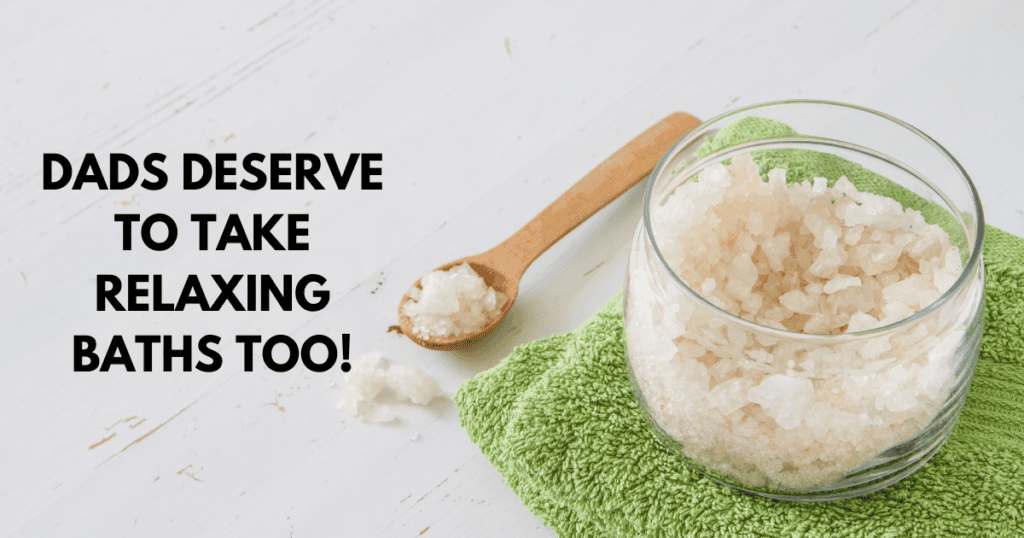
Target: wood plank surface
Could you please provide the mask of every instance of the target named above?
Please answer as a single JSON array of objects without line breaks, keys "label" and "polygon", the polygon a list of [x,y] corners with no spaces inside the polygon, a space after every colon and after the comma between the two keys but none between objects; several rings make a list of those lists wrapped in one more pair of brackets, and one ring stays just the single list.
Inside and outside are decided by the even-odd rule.
[{"label": "wood plank surface", "polygon": [[[791,97],[851,102],[893,114],[933,136],[960,160],[979,188],[989,224],[1024,236],[1024,181],[1012,161],[1024,136],[1024,6],[1018,2],[581,2],[490,3],[461,1],[379,2],[360,0],[93,2],[14,0],[0,4],[0,408],[0,536],[553,536],[520,502],[461,430],[451,396],[465,379],[498,363],[515,345],[573,329],[617,291],[623,279],[626,248],[639,220],[640,191],[636,188],[560,241],[527,271],[515,306],[497,332],[471,351],[427,351],[388,331],[400,296],[425,270],[489,248],[510,235],[604,158],[667,113],[678,110],[706,119],[738,106]],[[340,372],[243,370],[235,334],[310,336],[352,334],[352,355],[378,349],[395,363],[418,365],[436,379],[448,397],[425,408],[397,406],[395,424],[366,424],[335,409]],[[96,275],[161,274],[172,291],[190,275],[250,274],[323,274],[331,304],[320,312],[97,312]],[[382,153],[381,191],[184,191],[179,187],[181,156],[186,153]],[[216,372],[73,372],[71,347],[73,334],[92,334],[102,343],[115,334],[220,335],[224,366]],[[77,164],[86,153],[166,154],[171,185],[157,192],[42,189],[42,154],[65,154]],[[309,213],[309,251],[199,251],[191,214]],[[178,243],[168,251],[123,250],[115,213],[169,214],[180,224]]]}]

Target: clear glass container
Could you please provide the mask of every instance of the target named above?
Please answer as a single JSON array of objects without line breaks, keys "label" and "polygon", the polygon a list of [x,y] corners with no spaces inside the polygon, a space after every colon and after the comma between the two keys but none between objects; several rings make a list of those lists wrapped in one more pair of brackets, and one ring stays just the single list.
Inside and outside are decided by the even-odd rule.
[{"label": "clear glass container", "polygon": [[[744,491],[781,500],[818,501],[857,497],[896,483],[922,466],[940,449],[960,414],[977,360],[983,324],[983,215],[977,191],[963,168],[942,146],[912,126],[884,114],[856,106],[822,101],[787,101],[755,105],[715,117],[688,134],[665,154],[648,181],[641,221],[631,249],[624,301],[629,373],[639,402],[660,438],[687,463],[710,478]],[[922,294],[920,302],[932,301],[913,315],[890,323],[879,314],[880,326],[866,330],[820,334],[792,332],[747,315],[735,315],[707,300],[672,269],[662,248],[679,245],[655,234],[652,218],[681,184],[695,180],[702,169],[750,153],[758,157],[762,177],[771,162],[786,162],[794,151],[817,157],[805,160],[823,169],[789,170],[789,176],[829,176],[828,186],[834,186],[836,171],[853,163],[886,179],[860,186],[920,212],[927,223],[940,226],[959,249],[962,271],[948,289]],[[735,129],[715,138],[724,127],[751,117],[772,119],[793,129],[759,129],[760,140],[734,136]],[[741,223],[753,218],[750,213],[736,216]],[[761,265],[757,279],[768,279]]]}]

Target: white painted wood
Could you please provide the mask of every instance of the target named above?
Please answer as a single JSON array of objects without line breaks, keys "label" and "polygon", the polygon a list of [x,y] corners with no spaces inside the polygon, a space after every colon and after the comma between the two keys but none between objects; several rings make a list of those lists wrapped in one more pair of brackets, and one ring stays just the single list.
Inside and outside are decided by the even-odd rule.
[{"label": "white painted wood", "polygon": [[[634,190],[561,241],[527,271],[516,306],[497,333],[470,352],[428,352],[387,331],[403,290],[428,268],[488,248],[508,236],[606,156],[666,113],[679,109],[707,119],[728,109],[767,100],[806,97],[852,102],[891,113],[931,134],[957,156],[979,186],[989,223],[1024,236],[1024,188],[1014,165],[1003,164],[1024,138],[1020,3],[1008,2],[874,2],[850,4],[732,2],[538,2],[495,4],[438,0],[396,3],[318,0],[230,2],[19,2],[0,4],[0,403],[5,411],[0,449],[0,536],[418,536],[552,536],[510,491],[459,427],[454,404],[439,399],[427,408],[399,407],[394,425],[366,425],[335,409],[338,373],[243,371],[235,334],[352,334],[352,354],[378,349],[395,362],[422,366],[451,396],[465,379],[498,363],[516,345],[576,327],[619,289],[627,246],[639,218],[639,190]],[[333,295],[322,312],[95,312],[96,274],[158,274],[180,286],[186,275],[255,274],[321,273]],[[385,189],[379,192],[182,192],[177,167],[184,152],[382,152]],[[71,335],[206,334],[221,334],[225,364],[217,373],[74,373],[71,366]],[[42,191],[41,164],[44,151],[80,159],[85,152],[166,153],[172,185],[160,192]],[[231,213],[310,213],[309,252],[198,252],[190,212]],[[121,251],[116,212],[169,213],[181,226],[179,244],[167,252]]]}]

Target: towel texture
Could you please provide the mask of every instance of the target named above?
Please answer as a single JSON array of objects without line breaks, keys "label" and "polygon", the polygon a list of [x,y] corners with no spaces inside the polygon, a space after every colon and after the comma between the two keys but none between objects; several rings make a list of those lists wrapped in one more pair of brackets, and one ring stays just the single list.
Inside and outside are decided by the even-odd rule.
[{"label": "towel texture", "polygon": [[[865,497],[828,503],[786,503],[743,494],[700,476],[659,443],[636,402],[627,373],[620,293],[575,332],[543,339],[520,347],[498,366],[467,381],[455,396],[462,426],[523,502],[561,537],[665,537],[688,536],[773,537],[855,537],[1024,536],[1024,239],[987,227],[984,254],[986,273],[986,329],[974,380],[959,421],[947,443],[929,463],[905,481]],[[883,179],[853,165],[808,152],[804,155],[774,151],[754,156],[764,172],[775,165],[789,170],[790,179],[823,174],[833,180],[845,172],[859,187],[900,198]],[[765,138],[789,127],[766,120],[738,123],[720,133],[711,144]],[[943,212],[919,206],[930,220],[942,224]]]}]

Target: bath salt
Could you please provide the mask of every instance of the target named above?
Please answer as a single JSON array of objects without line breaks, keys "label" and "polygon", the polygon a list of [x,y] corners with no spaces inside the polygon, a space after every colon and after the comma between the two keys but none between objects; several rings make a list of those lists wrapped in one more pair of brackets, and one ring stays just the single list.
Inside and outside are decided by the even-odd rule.
[{"label": "bath salt", "polygon": [[407,400],[418,405],[426,405],[434,398],[443,395],[442,391],[433,380],[427,374],[417,367],[413,366],[392,365],[387,374],[386,386],[401,400]]},{"label": "bath salt", "polygon": [[414,286],[406,293],[410,299],[403,307],[403,312],[412,321],[414,333],[424,337],[450,338],[478,332],[499,316],[508,298],[502,293],[487,285],[467,262],[443,271],[430,271],[421,278],[420,287]]},{"label": "bath salt", "polygon": [[[888,306],[897,303],[913,310],[889,309],[890,313],[913,315],[950,288],[962,270],[960,253],[940,226],[926,223],[920,212],[904,208],[893,199],[858,190],[844,175],[830,188],[823,177],[786,186],[785,170],[772,169],[765,183],[749,153],[737,156],[729,166],[714,164],[699,172],[697,182],[683,183],[652,215],[652,230],[670,267],[694,290],[737,317],[746,311],[759,323],[769,315],[792,332],[802,332],[808,316],[822,315],[823,334],[847,333],[850,318],[859,312],[880,319]],[[787,309],[779,319],[779,305]]]},{"label": "bath salt", "polygon": [[419,367],[394,364],[389,364],[379,351],[372,351],[352,361],[350,371],[341,375],[346,384],[338,394],[337,407],[345,411],[351,416],[359,418],[366,422],[388,422],[396,418],[389,406],[376,400],[386,387],[398,401],[409,401],[418,405],[427,405],[435,398],[444,395],[434,380]]},{"label": "bath salt", "polygon": [[844,176],[830,186],[824,177],[787,185],[785,169],[772,169],[764,182],[750,154],[742,154],[727,165],[711,164],[651,208],[651,230],[667,265],[693,291],[734,318],[715,313],[665,281],[644,247],[633,247],[627,293],[626,323],[631,367],[650,414],[695,463],[753,486],[796,491],[820,487],[842,478],[890,448],[915,437],[930,424],[945,404],[954,380],[957,349],[980,303],[980,285],[968,288],[967,308],[854,340],[792,338],[744,327],[735,318],[791,333],[841,335],[879,329],[913,316],[949,290],[963,271],[960,252],[940,226],[927,223],[921,213],[880,195],[860,191]]}]

